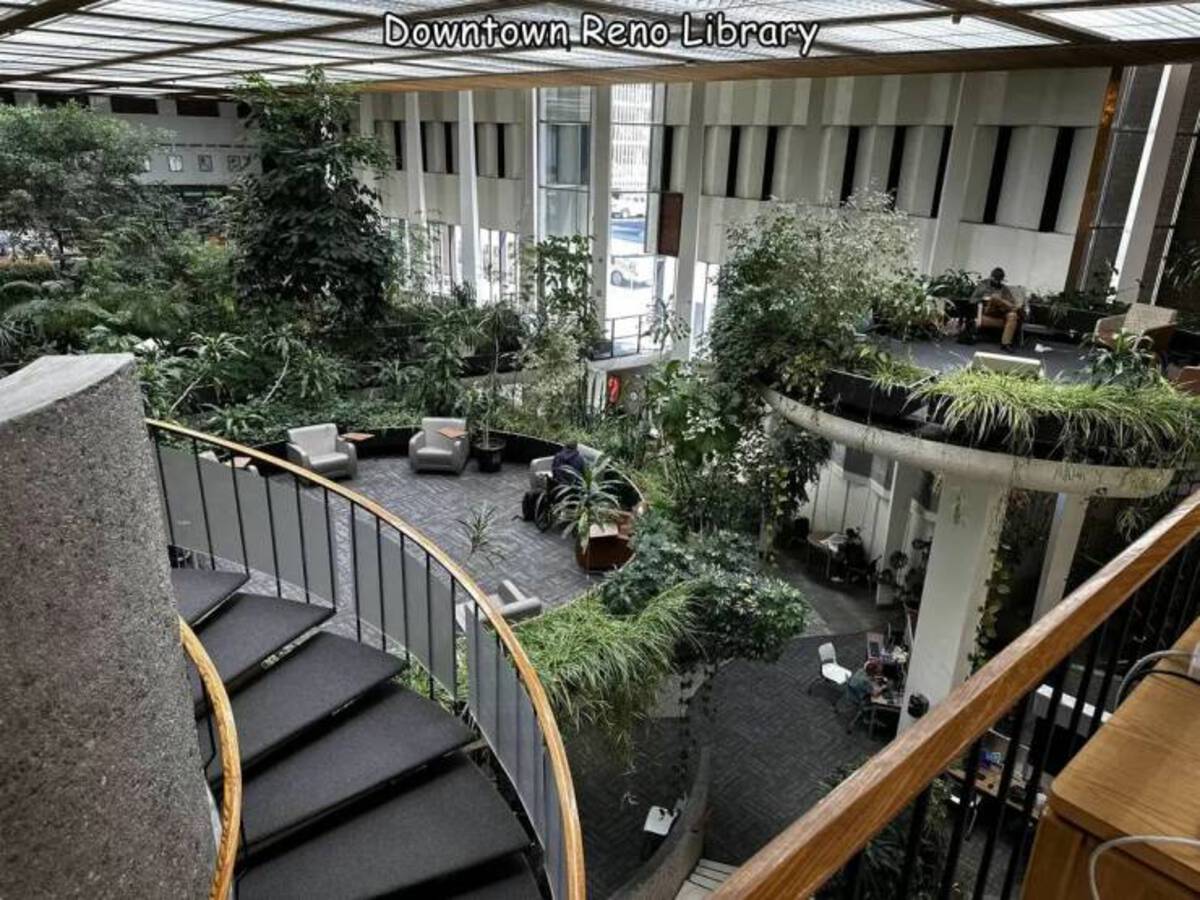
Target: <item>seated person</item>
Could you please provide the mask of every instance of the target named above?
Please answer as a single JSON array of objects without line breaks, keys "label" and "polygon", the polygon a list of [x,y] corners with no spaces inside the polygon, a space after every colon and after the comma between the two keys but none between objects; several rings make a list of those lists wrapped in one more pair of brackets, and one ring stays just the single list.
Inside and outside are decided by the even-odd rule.
[{"label": "seated person", "polygon": [[550,488],[555,491],[571,484],[576,480],[571,474],[572,470],[576,475],[582,475],[586,465],[585,461],[578,448],[577,442],[569,441],[554,455],[551,466],[551,481]]},{"label": "seated person", "polygon": [[1004,282],[1006,274],[1002,268],[996,267],[991,273],[990,277],[979,283],[971,300],[983,303],[982,316],[985,320],[993,320],[1004,323],[1001,339],[1001,348],[1006,352],[1012,352],[1014,341],[1025,313],[1011,291]]}]

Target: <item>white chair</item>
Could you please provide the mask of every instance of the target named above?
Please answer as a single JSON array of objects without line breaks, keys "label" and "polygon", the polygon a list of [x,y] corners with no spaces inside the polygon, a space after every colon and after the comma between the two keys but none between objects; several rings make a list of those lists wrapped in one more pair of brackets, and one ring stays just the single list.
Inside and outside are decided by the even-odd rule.
[{"label": "white chair", "polygon": [[341,476],[353,479],[357,473],[357,450],[353,444],[341,439],[333,423],[288,429],[287,459],[291,462],[324,476],[333,477]]},{"label": "white chair", "polygon": [[[470,443],[465,419],[449,418],[424,418],[422,422],[422,428],[410,439],[408,456],[411,469],[416,472],[447,472],[458,474],[462,472],[469,458]],[[454,433],[458,436],[450,437],[442,432]]]},{"label": "white chair", "polygon": [[1116,336],[1123,332],[1144,338],[1152,351],[1161,358],[1165,357],[1178,322],[1178,313],[1175,309],[1150,304],[1132,303],[1125,314],[1102,318],[1095,324],[1094,335],[1095,342],[1110,347]]},{"label": "white chair", "polygon": [[835,648],[830,641],[819,646],[818,651],[821,664],[820,674],[809,683],[808,690],[809,695],[817,683],[828,682],[839,688],[844,687],[850,680],[852,672],[838,663]]}]

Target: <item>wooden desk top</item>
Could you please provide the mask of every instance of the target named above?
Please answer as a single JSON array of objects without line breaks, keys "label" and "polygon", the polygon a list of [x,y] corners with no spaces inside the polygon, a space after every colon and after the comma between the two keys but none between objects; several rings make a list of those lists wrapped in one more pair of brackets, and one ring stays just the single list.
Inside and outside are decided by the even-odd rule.
[{"label": "wooden desk top", "polygon": [[[1180,679],[1148,676],[1133,690],[1132,694],[1052,784],[1049,803],[1059,817],[1103,840],[1137,834],[1200,836],[1200,686]],[[1132,844],[1120,850],[1195,890],[1200,892],[1200,849],[1177,845]],[[1200,639],[1200,619],[1176,645],[1176,649],[1191,651]],[[1186,672],[1186,660],[1167,660],[1159,667]]]}]

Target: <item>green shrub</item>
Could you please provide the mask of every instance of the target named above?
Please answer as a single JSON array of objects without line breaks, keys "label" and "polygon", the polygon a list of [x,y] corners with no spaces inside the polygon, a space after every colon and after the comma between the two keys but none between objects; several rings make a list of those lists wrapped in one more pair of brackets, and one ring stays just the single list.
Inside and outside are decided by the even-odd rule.
[{"label": "green shrub", "polygon": [[695,627],[688,640],[677,648],[677,664],[684,665],[700,662],[715,664],[728,659],[775,659],[788,639],[802,632],[810,609],[801,592],[783,581],[760,575],[754,545],[747,536],[722,530],[704,535],[687,534],[680,526],[663,515],[651,513],[640,522],[634,545],[635,556],[624,568],[605,579],[598,594],[607,611],[618,616],[639,615],[664,587],[686,585]]},{"label": "green shrub", "polygon": [[632,726],[653,703],[662,680],[673,670],[676,645],[685,640],[692,621],[687,585],[677,585],[648,599],[636,616],[611,616],[595,592],[516,627],[517,635],[538,673],[559,720],[575,729],[588,724],[599,728],[618,744],[627,748]]}]

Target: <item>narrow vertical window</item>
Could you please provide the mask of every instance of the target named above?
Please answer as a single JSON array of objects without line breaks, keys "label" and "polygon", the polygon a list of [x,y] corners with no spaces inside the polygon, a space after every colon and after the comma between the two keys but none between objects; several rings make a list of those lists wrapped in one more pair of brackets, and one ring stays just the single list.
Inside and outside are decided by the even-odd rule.
[{"label": "narrow vertical window", "polygon": [[856,126],[850,126],[848,131],[846,153],[841,187],[839,195],[840,202],[844,204],[850,200],[853,194],[856,175],[857,162],[860,139],[860,128]]},{"label": "narrow vertical window", "polygon": [[730,137],[729,152],[725,194],[728,197],[737,197],[737,179],[740,154],[741,134],[741,127],[735,125],[730,128]]},{"label": "narrow vertical window", "polygon": [[1048,181],[1046,194],[1039,225],[1039,231],[1048,233],[1056,231],[1058,218],[1061,207],[1075,136],[1075,128],[1065,127],[1058,129]]},{"label": "narrow vertical window", "polygon": [[898,126],[894,128],[885,190],[889,197],[891,206],[895,208],[900,182],[907,137],[907,126]]},{"label": "narrow vertical window", "polygon": [[948,126],[943,129],[942,140],[930,212],[930,217],[935,219],[939,216],[944,184],[948,167],[949,157],[953,134],[953,126]]},{"label": "narrow vertical window", "polygon": [[983,224],[995,224],[1006,172],[1013,130],[1012,126],[1003,126],[998,129],[997,138],[983,216]]},{"label": "narrow vertical window", "polygon": [[765,201],[772,199],[776,163],[777,147],[779,132],[779,126],[769,126],[767,130],[760,198]]}]

